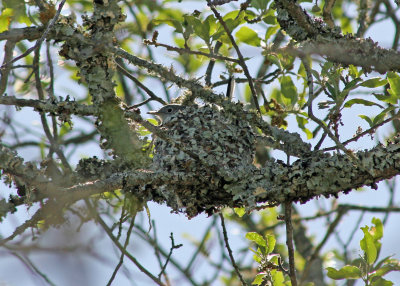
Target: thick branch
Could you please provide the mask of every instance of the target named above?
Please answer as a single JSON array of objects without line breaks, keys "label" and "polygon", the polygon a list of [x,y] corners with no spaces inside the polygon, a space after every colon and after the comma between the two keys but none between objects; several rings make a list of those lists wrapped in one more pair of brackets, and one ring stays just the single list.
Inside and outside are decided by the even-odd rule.
[{"label": "thick branch", "polygon": [[[395,143],[391,143],[386,146],[380,145],[369,151],[361,151],[354,154],[365,169],[369,170],[369,175],[357,166],[345,155],[316,153],[310,158],[296,161],[293,165],[289,166],[281,162],[270,161],[263,169],[249,168],[247,174],[239,176],[237,181],[226,185],[217,192],[210,193],[206,196],[198,196],[197,204],[201,207],[212,202],[214,208],[225,206],[245,206],[252,210],[257,203],[266,202],[279,204],[288,199],[295,201],[305,202],[315,197],[322,196],[336,196],[341,192],[348,192],[353,189],[369,185],[376,189],[376,183],[382,180],[391,178],[400,173],[400,140],[397,139]],[[188,172],[169,174],[165,172],[154,172],[143,170],[133,172],[115,173],[106,179],[93,180],[87,183],[74,186],[70,188],[58,188],[53,183],[41,184],[43,188],[38,188],[38,197],[70,197],[68,201],[73,202],[89,196],[121,188],[132,191],[138,195],[144,195],[150,200],[155,200],[160,203],[169,203],[168,198],[161,198],[158,189],[163,186],[175,183],[178,176],[182,185],[191,183],[195,175]],[[184,194],[179,198],[184,199]]]},{"label": "thick branch", "polygon": [[253,174],[254,178],[260,177],[256,181],[251,184],[259,190],[254,195],[257,202],[267,201],[272,202],[283,203],[286,196],[296,201],[306,202],[312,198],[323,195],[327,197],[332,196],[337,196],[341,191],[346,193],[352,189],[358,188],[369,185],[376,189],[376,183],[382,180],[391,178],[400,173],[400,140],[397,138],[395,143],[390,143],[386,146],[380,145],[368,151],[361,151],[354,154],[364,169],[369,170],[368,174],[362,170],[346,155],[334,155],[318,153],[308,159],[299,160],[290,166],[280,163],[269,162],[263,169],[254,172],[260,175]]},{"label": "thick branch", "polygon": [[300,5],[292,1],[286,0],[277,0],[277,18],[280,25],[288,34],[288,35],[301,44],[300,49],[294,52],[305,54],[316,54],[327,57],[330,61],[347,65],[353,65],[362,67],[368,70],[374,70],[383,73],[387,71],[395,71],[400,69],[400,53],[396,51],[381,48],[371,39],[360,39],[350,35],[341,35],[339,27],[331,27],[319,19],[313,18],[308,15],[306,11],[302,9]]},{"label": "thick branch", "polygon": [[17,107],[33,107],[37,111],[42,112],[46,112],[59,115],[69,115],[71,114],[84,116],[93,115],[97,115],[96,107],[92,106],[80,104],[75,101],[64,101],[58,102],[30,99],[21,99],[14,96],[0,96],[0,104],[5,105],[13,105]]},{"label": "thick branch", "polygon": [[303,42],[300,47],[300,51],[305,54],[316,54],[328,57],[329,61],[340,63],[344,65],[353,65],[362,67],[368,70],[374,70],[381,73],[384,73],[388,71],[396,71],[400,70],[400,53],[396,51],[382,48],[378,46],[376,42],[369,38],[365,39],[359,39],[347,38],[337,39],[323,38],[325,39],[312,40]]}]

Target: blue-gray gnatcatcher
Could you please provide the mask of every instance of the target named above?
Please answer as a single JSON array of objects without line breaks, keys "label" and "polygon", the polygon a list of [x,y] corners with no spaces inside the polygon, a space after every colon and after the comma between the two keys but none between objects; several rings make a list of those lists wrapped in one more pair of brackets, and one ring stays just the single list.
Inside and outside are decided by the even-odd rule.
[{"label": "blue-gray gnatcatcher", "polygon": [[[146,113],[150,114],[154,114],[161,120],[161,124],[164,123],[169,120],[170,117],[176,114],[176,112],[177,112],[186,108],[186,106],[184,106],[177,104],[168,104],[156,111],[150,111]],[[235,87],[235,78],[231,75],[228,80],[227,90],[226,95],[227,98],[231,100],[232,99]]]},{"label": "blue-gray gnatcatcher", "polygon": [[170,104],[164,106],[158,110],[156,111],[150,111],[146,113],[151,114],[153,114],[160,118],[162,124],[168,121],[170,117],[180,110],[182,110],[187,106],[184,106],[176,104]]}]

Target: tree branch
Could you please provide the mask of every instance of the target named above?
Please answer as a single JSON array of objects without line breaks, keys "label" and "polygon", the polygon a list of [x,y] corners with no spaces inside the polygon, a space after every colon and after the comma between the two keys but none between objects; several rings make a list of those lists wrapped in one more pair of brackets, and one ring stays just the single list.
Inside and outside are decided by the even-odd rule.
[{"label": "tree branch", "polygon": [[291,282],[291,285],[296,286],[297,286],[297,282],[295,270],[294,250],[293,241],[293,232],[292,221],[291,213],[292,205],[291,201],[286,201],[284,207],[285,213],[286,235],[286,244],[288,248],[289,266],[289,274]]}]

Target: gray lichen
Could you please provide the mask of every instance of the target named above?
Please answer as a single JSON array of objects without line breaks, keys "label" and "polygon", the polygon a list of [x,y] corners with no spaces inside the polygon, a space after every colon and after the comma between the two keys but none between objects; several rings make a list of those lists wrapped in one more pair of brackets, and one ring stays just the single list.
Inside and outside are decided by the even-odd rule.
[{"label": "gray lichen", "polygon": [[[248,171],[253,168],[253,160],[255,152],[255,135],[247,122],[238,119],[233,115],[210,105],[201,106],[193,105],[181,110],[167,120],[161,127],[173,141],[177,142],[179,146],[170,143],[158,138],[155,141],[155,151],[152,168],[156,172],[173,173],[176,179],[169,182],[157,190],[158,194],[176,211],[184,209],[189,216],[195,215],[200,211],[212,208],[212,197],[231,196],[229,192],[223,189],[223,185],[228,182],[231,184],[242,179]],[[178,147],[190,148],[192,155],[186,153]],[[188,181],[188,174],[193,174]],[[185,181],[179,180],[184,177]]]}]

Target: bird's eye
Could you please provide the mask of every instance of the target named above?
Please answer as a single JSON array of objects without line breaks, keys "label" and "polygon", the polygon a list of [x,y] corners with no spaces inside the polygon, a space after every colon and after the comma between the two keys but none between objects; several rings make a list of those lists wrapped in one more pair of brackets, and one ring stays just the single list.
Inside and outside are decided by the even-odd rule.
[{"label": "bird's eye", "polygon": [[172,111],[172,108],[168,108],[167,111],[169,113],[173,112]]}]

